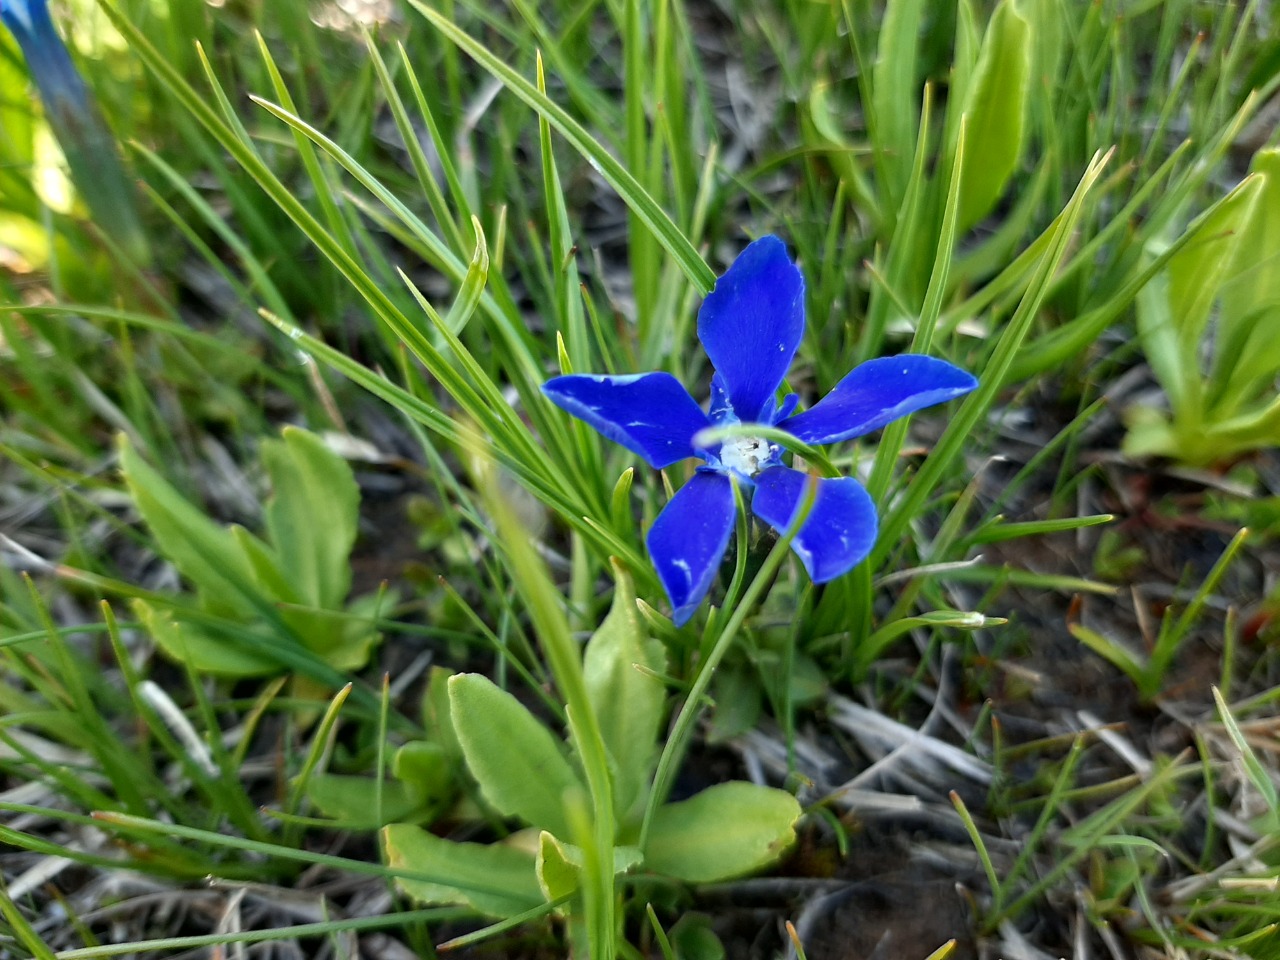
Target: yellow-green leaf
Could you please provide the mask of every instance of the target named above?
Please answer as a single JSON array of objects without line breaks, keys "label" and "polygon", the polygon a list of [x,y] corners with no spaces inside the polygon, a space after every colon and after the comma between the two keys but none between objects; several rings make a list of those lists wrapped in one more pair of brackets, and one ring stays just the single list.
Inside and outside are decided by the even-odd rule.
[{"label": "yellow-green leaf", "polygon": [[531,910],[544,902],[535,872],[535,858],[532,852],[506,844],[461,843],[443,839],[413,825],[393,824],[383,829],[383,842],[388,864],[393,868],[431,875],[436,881],[400,878],[396,882],[408,896],[420,902],[466,904],[486,915],[505,917]]},{"label": "yellow-green leaf", "polygon": [[563,837],[571,835],[564,808],[565,792],[585,789],[563,753],[561,743],[517,699],[478,674],[459,674],[448,679],[450,714],[468,769],[478,784],[485,800],[504,816],[514,817]]},{"label": "yellow-green leaf", "polygon": [[546,900],[555,900],[575,892],[580,885],[581,870],[579,865],[570,859],[560,842],[550,833],[542,831],[539,838],[539,848],[536,864],[538,883]]},{"label": "yellow-green leaf", "polygon": [[1003,193],[1022,155],[1029,89],[1033,37],[1030,23],[1010,2],[1002,2],[992,16],[969,88],[965,111],[968,119],[962,177],[958,230],[963,233],[989,212]]},{"label": "yellow-green leaf", "polygon": [[665,805],[656,811],[644,851],[645,869],[692,882],[712,882],[751,873],[777,860],[795,841],[795,825],[802,813],[796,798],[784,791],[743,782],[730,782],[708,788],[688,800]]},{"label": "yellow-green leaf", "polygon": [[664,686],[659,677],[666,669],[663,645],[649,636],[637,608],[633,583],[628,573],[615,562],[615,592],[610,612],[586,646],[583,668],[587,690],[606,746],[615,764],[615,810],[624,816],[639,797],[648,779],[666,698]]},{"label": "yellow-green leaf", "polygon": [[272,545],[302,601],[320,608],[339,609],[350,590],[351,576],[349,557],[356,537],[359,506],[359,491],[349,464],[330,450],[318,436],[296,427],[287,427],[279,440],[269,440],[262,443],[261,458],[271,480],[273,493],[263,512]]},{"label": "yellow-green leaf", "polygon": [[220,609],[247,615],[259,608],[261,601],[256,595],[256,570],[230,532],[216,523],[188,501],[136,452],[125,434],[119,436],[120,463],[131,497],[153,536],[159,552]]},{"label": "yellow-green leaf", "polygon": [[270,675],[280,672],[280,665],[275,659],[256,655],[249,648],[241,649],[222,639],[207,633],[194,624],[178,622],[168,610],[158,609],[139,599],[134,599],[131,604],[135,614],[159,648],[176,661],[189,664],[197,673],[226,677],[249,677]]}]

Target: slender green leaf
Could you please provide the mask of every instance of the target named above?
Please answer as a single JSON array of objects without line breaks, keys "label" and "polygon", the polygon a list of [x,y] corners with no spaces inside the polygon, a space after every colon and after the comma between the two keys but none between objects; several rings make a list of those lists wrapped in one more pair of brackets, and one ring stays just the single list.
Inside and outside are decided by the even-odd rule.
[{"label": "slender green leaf", "polygon": [[514,94],[545,118],[586,158],[590,160],[680,266],[695,288],[705,293],[711,291],[716,276],[689,241],[670,218],[616,158],[563,109],[550,100],[500,57],[458,27],[442,14],[415,0],[410,0],[414,7],[448,38],[506,86]]}]

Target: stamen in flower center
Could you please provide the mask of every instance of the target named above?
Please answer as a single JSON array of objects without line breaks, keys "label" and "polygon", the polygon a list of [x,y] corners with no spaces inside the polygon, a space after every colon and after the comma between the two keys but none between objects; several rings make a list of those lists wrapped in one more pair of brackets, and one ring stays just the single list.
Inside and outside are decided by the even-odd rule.
[{"label": "stamen in flower center", "polygon": [[739,437],[730,439],[724,442],[719,453],[719,460],[724,467],[749,477],[753,476],[760,471],[762,462],[767,460],[775,454],[768,441],[757,437]]}]

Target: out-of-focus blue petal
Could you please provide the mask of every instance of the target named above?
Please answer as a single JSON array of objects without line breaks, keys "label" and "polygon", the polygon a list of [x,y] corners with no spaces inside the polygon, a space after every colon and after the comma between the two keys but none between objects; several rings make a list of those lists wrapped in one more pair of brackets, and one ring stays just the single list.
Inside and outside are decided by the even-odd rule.
[{"label": "out-of-focus blue petal", "polygon": [[977,386],[977,381],[972,375],[942,360],[928,356],[904,354],[899,356],[874,359],[861,364],[844,377],[829,394],[811,408],[782,422],[779,426],[809,444],[829,444],[864,435],[908,414],[968,393]]},{"label": "out-of-focus blue petal", "polygon": [[698,335],[725,387],[735,415],[743,422],[757,421],[786,374],[804,331],[804,284],[802,274],[788,256],[784,243],[775,236],[765,236],[751,243],[719,279],[699,310]]},{"label": "out-of-focus blue petal", "polygon": [[89,100],[87,90],[53,24],[45,0],[0,0],[0,19],[13,34],[27,61],[30,73],[38,88],[42,99],[51,113],[65,112],[73,116],[88,109]]},{"label": "out-of-focus blue petal", "polygon": [[736,504],[731,480],[726,474],[701,469],[676,494],[659,515],[650,530],[647,539],[649,554],[673,607],[673,620],[678,627],[688,621],[710,589],[729,542],[735,523]]},{"label": "out-of-focus blue petal", "polygon": [[[814,503],[799,533],[792,539],[791,546],[804,565],[814,583],[825,583],[848,572],[868,555],[874,545],[877,531],[877,513],[871,497],[857,481],[851,478],[824,479],[816,479],[818,486]],[[809,476],[794,469],[779,466],[768,469],[757,475],[751,511],[779,531],[785,531],[805,497]]]},{"label": "out-of-focus blue petal", "polygon": [[143,265],[150,261],[149,246],[134,204],[135,188],[121,164],[114,137],[101,116],[52,21],[45,0],[0,0],[0,21],[12,32],[27,62],[28,68],[45,108],[45,116],[63,152],[73,180],[101,230],[111,236],[115,244],[129,253],[136,264]]},{"label": "out-of-focus blue petal", "polygon": [[664,371],[644,374],[620,376],[570,374],[553,378],[542,386],[543,393],[559,407],[589,424],[606,437],[639,455],[651,466],[659,469],[696,455],[691,443],[692,436],[710,424],[706,415],[676,378]]}]

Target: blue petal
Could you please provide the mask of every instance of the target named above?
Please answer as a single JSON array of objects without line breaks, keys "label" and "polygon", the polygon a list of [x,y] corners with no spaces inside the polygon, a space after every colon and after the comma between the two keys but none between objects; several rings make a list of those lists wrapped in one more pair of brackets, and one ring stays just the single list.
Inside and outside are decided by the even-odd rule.
[{"label": "blue petal", "polygon": [[[874,504],[865,489],[853,478],[817,479],[818,487],[814,503],[799,533],[792,539],[791,546],[815,583],[825,583],[848,572],[869,554],[875,542],[877,530],[877,516]],[[807,475],[787,467],[774,467],[757,474],[752,509],[755,514],[780,532],[786,530],[804,499],[809,479]]]},{"label": "blue petal", "polygon": [[698,336],[725,386],[734,414],[743,422],[757,421],[787,373],[804,330],[804,280],[799,270],[789,258],[784,243],[775,236],[765,236],[750,244],[718,280],[698,311]]},{"label": "blue petal", "polygon": [[50,113],[66,113],[71,121],[89,109],[87,90],[52,22],[45,0],[0,0],[0,18],[13,34],[27,61],[30,72]]},{"label": "blue petal", "polygon": [[673,607],[673,620],[677,626],[682,625],[691,617],[711,587],[729,542],[735,523],[735,499],[731,480],[724,474],[701,470],[681,488],[658,516],[648,534],[647,544],[651,559]]},{"label": "blue petal", "polygon": [[542,386],[543,393],[558,406],[592,426],[603,435],[639,455],[651,466],[658,469],[697,455],[691,444],[692,436],[709,425],[709,419],[676,378],[664,372],[622,376],[590,375],[566,375],[553,378]]},{"label": "blue petal", "polygon": [[710,386],[710,398],[708,414],[712,423],[717,424],[732,422],[737,419],[732,406],[722,374],[717,372],[712,375]]},{"label": "blue petal", "polygon": [[829,444],[865,435],[903,416],[968,393],[977,386],[977,380],[970,374],[944,361],[929,356],[905,354],[900,356],[875,359],[861,364],[844,377],[829,394],[810,409],[783,421],[779,426],[809,444]]},{"label": "blue petal", "polygon": [[[792,393],[785,396],[780,405],[771,398],[762,412],[760,422],[769,425],[774,425],[790,416],[797,405],[800,398],[798,394]],[[712,417],[714,421],[714,411]]]}]

